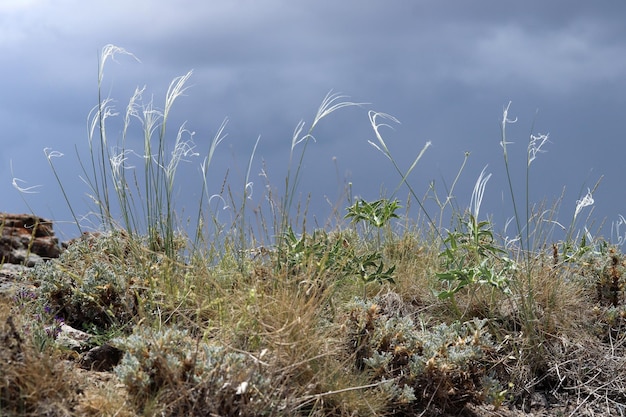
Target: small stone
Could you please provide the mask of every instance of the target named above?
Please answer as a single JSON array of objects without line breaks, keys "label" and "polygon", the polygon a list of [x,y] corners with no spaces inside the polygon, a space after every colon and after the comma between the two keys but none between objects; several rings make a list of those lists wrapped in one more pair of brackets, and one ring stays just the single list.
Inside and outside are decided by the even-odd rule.
[{"label": "small stone", "polygon": [[76,329],[66,324],[62,324],[56,339],[57,344],[77,351],[84,350],[88,345],[89,341],[92,337],[92,335],[82,331]]},{"label": "small stone", "polygon": [[111,371],[121,360],[124,353],[123,351],[106,343],[101,346],[98,346],[91,349],[83,355],[80,361],[80,367],[84,369],[100,372]]}]

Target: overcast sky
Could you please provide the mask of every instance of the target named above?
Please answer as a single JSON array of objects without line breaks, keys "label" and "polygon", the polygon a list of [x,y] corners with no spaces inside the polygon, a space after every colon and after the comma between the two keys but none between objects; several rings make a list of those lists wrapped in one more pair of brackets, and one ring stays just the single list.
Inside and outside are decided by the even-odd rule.
[{"label": "overcast sky", "polygon": [[[519,205],[524,204],[526,149],[530,134],[549,133],[549,140],[530,168],[530,202],[552,204],[563,194],[558,220],[569,225],[577,202],[603,176],[594,194],[593,217],[597,224],[626,215],[626,192],[623,163],[626,149],[626,3],[620,0],[596,2],[566,0],[513,2],[500,0],[468,2],[400,0],[373,1],[353,0],[280,1],[276,0],[110,0],[102,4],[75,0],[0,0],[0,53],[3,71],[0,80],[0,190],[3,212],[29,212],[53,219],[63,239],[78,234],[43,150],[48,147],[65,155],[53,160],[77,215],[90,211],[76,151],[85,158],[87,147],[87,116],[97,101],[98,57],[103,46],[111,43],[132,52],[140,61],[121,55],[106,65],[102,92],[114,99],[118,111],[123,112],[136,86],[146,86],[145,101],[152,97],[159,108],[171,79],[193,70],[185,96],[175,104],[169,129],[171,142],[181,122],[192,132],[199,156],[182,165],[177,178],[177,206],[183,219],[197,212],[200,163],[223,120],[228,117],[227,136],[218,149],[209,173],[211,192],[219,192],[226,174],[235,195],[241,195],[247,165],[256,141],[260,136],[250,178],[254,183],[251,206],[263,203],[264,171],[278,194],[282,195],[292,134],[301,119],[310,125],[323,98],[331,89],[365,105],[338,111],[320,123],[305,156],[299,192],[303,202],[310,192],[310,216],[322,225],[350,181],[353,194],[369,199],[390,195],[400,180],[391,163],[366,142],[375,138],[368,119],[369,109],[390,114],[402,122],[382,132],[398,164],[405,170],[429,140],[432,144],[408,180],[419,195],[425,195],[433,181],[441,196],[452,183],[467,151],[471,153],[454,193],[456,206],[468,208],[473,185],[484,167],[493,174],[486,187],[481,217],[492,213],[499,229],[512,214],[499,134],[503,110],[510,101],[509,118],[518,122],[508,125],[509,156]],[[120,132],[112,123],[108,139],[114,147]],[[38,193],[20,194],[12,185],[14,178],[19,186]],[[396,196],[404,203],[408,189],[402,188]],[[588,215],[589,206],[579,216]]]}]

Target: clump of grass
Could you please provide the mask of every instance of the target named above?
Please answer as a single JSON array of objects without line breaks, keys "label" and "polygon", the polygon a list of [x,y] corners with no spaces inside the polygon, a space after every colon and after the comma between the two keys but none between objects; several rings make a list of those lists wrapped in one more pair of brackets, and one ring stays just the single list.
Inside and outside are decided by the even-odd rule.
[{"label": "clump of grass", "polygon": [[[192,71],[176,78],[170,83],[161,109],[157,108],[152,100],[145,102],[143,98],[145,88],[135,90],[126,107],[120,136],[114,143],[108,135],[107,122],[120,114],[115,109],[112,98],[103,96],[104,71],[107,61],[114,60],[117,55],[126,55],[138,60],[135,56],[124,49],[113,45],[103,47],[98,70],[98,102],[88,117],[88,131],[89,159],[86,163],[80,160],[84,180],[89,188],[89,196],[95,205],[100,224],[108,230],[116,229],[119,223],[132,237],[147,236],[150,250],[164,252],[173,259],[179,252],[178,238],[180,234],[174,201],[176,171],[179,164],[199,155],[195,150],[194,133],[182,124],[173,136],[168,129],[168,122],[175,102],[185,93]],[[128,146],[135,120],[142,126],[143,148],[139,156],[143,163],[143,172],[138,174],[130,159],[137,152]],[[62,157],[63,153],[46,148],[45,154],[73,216],[79,232],[83,231],[79,217],[75,212],[53,163],[53,158]],[[215,149],[223,138],[220,130],[214,138],[209,154],[203,165],[204,173],[208,169]]]},{"label": "clump of grass", "polygon": [[30,331],[22,321],[25,317],[16,309],[12,311],[7,304],[1,304],[0,309],[0,360],[2,367],[0,382],[0,415],[39,415],[62,416],[69,414],[69,410],[76,399],[76,390],[79,385],[79,381],[73,373],[69,372],[62,360],[62,356],[57,350],[48,345],[43,351]]}]

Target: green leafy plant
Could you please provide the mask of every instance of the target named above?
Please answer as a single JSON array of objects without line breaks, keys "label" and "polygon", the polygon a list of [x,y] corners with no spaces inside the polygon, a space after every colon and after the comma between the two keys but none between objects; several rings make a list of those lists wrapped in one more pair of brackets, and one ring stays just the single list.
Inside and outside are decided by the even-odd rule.
[{"label": "green leafy plant", "polygon": [[370,202],[363,199],[358,199],[355,203],[347,208],[347,214],[343,217],[351,219],[351,223],[362,223],[366,237],[370,236],[371,232],[371,228],[377,228],[377,240],[376,251],[354,256],[349,265],[352,271],[355,271],[363,285],[364,297],[367,284],[373,282],[381,283],[386,282],[394,283],[393,276],[396,266],[393,265],[385,269],[383,257],[378,251],[381,247],[381,233],[380,229],[388,226],[391,219],[398,218],[396,211],[401,207],[398,200],[391,200],[384,198]]},{"label": "green leafy plant", "polygon": [[489,221],[478,221],[483,196],[486,184],[492,174],[486,175],[484,168],[475,184],[470,203],[471,210],[466,219],[460,219],[460,226],[458,230],[450,231],[444,241],[445,248],[439,255],[442,260],[444,271],[436,274],[437,278],[445,284],[445,288],[437,293],[438,298],[451,300],[455,314],[460,315],[455,296],[459,291],[469,286],[488,284],[507,294],[510,293],[509,283],[510,279],[510,273],[516,269],[516,263],[509,258],[507,252],[496,244]]},{"label": "green leafy plant", "polygon": [[400,207],[398,200],[391,201],[387,199],[381,199],[370,202],[362,199],[359,199],[351,206],[347,208],[348,213],[345,216],[345,218],[351,218],[353,223],[361,222],[377,228],[382,228],[393,218],[398,218],[396,212]]},{"label": "green leafy plant", "polygon": [[381,254],[376,252],[372,252],[359,256],[355,256],[351,261],[349,265],[349,271],[356,273],[362,285],[364,298],[365,297],[367,284],[374,282],[381,284],[385,282],[395,283],[393,278],[396,267],[394,264],[386,269]]},{"label": "green leafy plant", "polygon": [[463,222],[461,230],[449,232],[445,240],[447,247],[439,254],[442,259],[444,271],[436,274],[437,278],[445,284],[444,289],[436,293],[439,299],[450,299],[457,314],[460,314],[454,295],[466,287],[471,286],[487,284],[507,294],[511,292],[509,287],[510,273],[516,269],[516,263],[508,257],[506,251],[497,246],[494,242],[494,238],[488,221],[478,222],[473,215],[469,213],[467,221]]},{"label": "green leafy plant", "polygon": [[298,237],[290,226],[282,237],[283,244],[282,249],[277,255],[280,265],[285,268],[289,275],[297,275],[305,271],[312,273],[316,276],[320,276],[324,274],[338,274],[339,278],[343,277],[350,259],[353,255],[353,250],[350,243],[351,238],[343,233],[331,234],[321,229],[317,229],[311,235],[304,233]]},{"label": "green leafy plant", "polygon": [[391,201],[385,198],[369,202],[362,199],[357,200],[354,204],[348,207],[345,218],[351,218],[351,223],[363,223],[365,237],[369,237],[372,227],[377,228],[377,248],[381,248],[381,228],[388,226],[391,219],[398,218],[396,212],[401,206],[397,200]]},{"label": "green leafy plant", "polygon": [[375,282],[380,283],[388,282],[394,283],[393,277],[396,266],[385,267],[383,256],[378,252],[369,251],[363,254],[358,254],[348,235],[340,234],[330,235],[323,230],[316,230],[311,235],[303,234],[298,237],[290,227],[283,238],[283,251],[278,254],[281,263],[290,275],[301,276],[305,271],[308,276],[305,282],[309,283],[324,276],[332,276],[335,282],[341,281],[343,278],[356,276],[362,284],[364,293],[367,284]]}]

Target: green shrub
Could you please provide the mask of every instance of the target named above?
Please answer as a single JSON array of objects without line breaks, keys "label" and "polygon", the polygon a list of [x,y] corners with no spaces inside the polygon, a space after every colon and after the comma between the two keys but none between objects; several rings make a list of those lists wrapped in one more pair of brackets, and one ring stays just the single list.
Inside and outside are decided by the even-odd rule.
[{"label": "green shrub", "polygon": [[288,274],[299,276],[303,274],[309,275],[303,283],[309,286],[326,277],[331,277],[336,282],[349,278],[357,277],[363,288],[364,296],[366,285],[373,282],[382,283],[387,282],[394,283],[393,275],[396,269],[395,265],[385,265],[382,253],[383,249],[368,250],[363,243],[363,248],[358,248],[357,239],[348,233],[329,233],[320,229],[316,230],[310,235],[305,233],[298,237],[290,227],[283,237],[282,249],[278,254],[278,261]]},{"label": "green shrub", "polygon": [[456,303],[455,294],[467,287],[471,291],[475,291],[477,286],[487,284],[507,294],[511,294],[509,283],[512,273],[518,269],[516,263],[508,257],[507,252],[496,244],[489,221],[478,221],[473,214],[469,214],[467,221],[463,220],[459,229],[454,231],[449,231],[444,243],[447,245],[440,255],[444,271],[436,274],[437,278],[444,284],[443,289],[437,292],[437,296],[441,299],[450,299],[456,314],[461,318],[461,314]]}]

